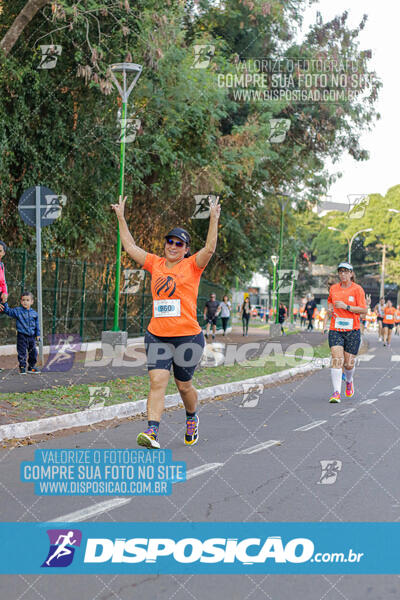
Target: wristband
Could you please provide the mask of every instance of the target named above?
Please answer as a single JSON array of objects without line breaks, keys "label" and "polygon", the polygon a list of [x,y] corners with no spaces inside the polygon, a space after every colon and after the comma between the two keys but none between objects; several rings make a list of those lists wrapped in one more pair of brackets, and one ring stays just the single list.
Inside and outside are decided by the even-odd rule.
[{"label": "wristband", "polygon": [[350,305],[347,305],[346,308],[349,312],[351,312],[350,307]]}]

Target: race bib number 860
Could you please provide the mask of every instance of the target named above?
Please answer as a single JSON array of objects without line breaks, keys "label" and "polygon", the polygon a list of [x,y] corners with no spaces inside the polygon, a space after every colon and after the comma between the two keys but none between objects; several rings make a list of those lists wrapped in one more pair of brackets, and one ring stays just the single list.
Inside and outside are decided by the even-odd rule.
[{"label": "race bib number 860", "polygon": [[181,314],[180,299],[174,299],[170,300],[153,300],[154,312],[154,317],[179,317]]}]

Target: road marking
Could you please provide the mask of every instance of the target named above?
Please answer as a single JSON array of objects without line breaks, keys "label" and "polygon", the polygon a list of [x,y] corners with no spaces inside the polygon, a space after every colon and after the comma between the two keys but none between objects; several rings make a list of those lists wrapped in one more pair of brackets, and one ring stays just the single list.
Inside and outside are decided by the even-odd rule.
[{"label": "road marking", "polygon": [[131,502],[132,498],[116,498],[114,499],[105,501],[105,502],[98,503],[80,510],[61,516],[49,521],[50,522],[76,522],[83,521],[89,518],[109,511]]},{"label": "road marking", "polygon": [[361,362],[367,362],[373,359],[376,356],[373,354],[363,354],[358,357],[358,361]]},{"label": "road marking", "polygon": [[333,416],[345,416],[355,411],[357,409],[353,408],[348,408],[339,412],[333,413],[332,417]]},{"label": "road marking", "polygon": [[[399,362],[400,360],[400,355],[392,355],[391,357],[391,361],[395,362]],[[397,387],[400,388],[400,386]]]},{"label": "road marking", "polygon": [[189,470],[186,474],[186,480],[188,480],[204,473],[218,468],[224,464],[225,463],[208,463],[195,468]]},{"label": "road marking", "polygon": [[[132,498],[118,498],[95,504],[89,507],[61,516],[47,522],[78,522],[86,520],[91,517],[104,513],[124,505],[132,501]],[[211,470],[213,470],[223,465],[223,463],[209,463],[187,471],[186,480],[193,478]]]},{"label": "road marking", "polygon": [[374,398],[376,399],[371,399],[360,402],[360,405],[368,404],[372,404],[376,402],[377,400],[378,402],[378,398]]},{"label": "road marking", "polygon": [[380,396],[387,396],[392,394],[395,393],[392,389],[391,391],[385,391],[377,395]]},{"label": "road marking", "polygon": [[273,446],[282,444],[284,442],[280,440],[268,440],[268,441],[261,443],[243,450],[236,452],[235,454],[249,455],[263,450]]},{"label": "road marking", "polygon": [[295,429],[292,431],[307,431],[314,428],[319,426],[327,422],[326,420],[318,420],[320,421],[315,421],[311,423],[305,425]]}]

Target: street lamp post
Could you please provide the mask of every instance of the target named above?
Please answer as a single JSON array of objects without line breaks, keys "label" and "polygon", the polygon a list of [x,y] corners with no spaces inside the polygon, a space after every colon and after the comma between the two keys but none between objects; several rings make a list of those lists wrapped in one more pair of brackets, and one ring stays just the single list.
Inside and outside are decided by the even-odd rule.
[{"label": "street lamp post", "polygon": [[294,298],[295,281],[296,277],[296,257],[297,259],[296,252],[293,256],[292,278],[290,293],[289,306],[290,321],[292,325],[294,322],[293,308]]},{"label": "street lamp post", "polygon": [[[126,127],[127,121],[127,109],[129,96],[142,72],[142,65],[131,63],[119,63],[111,65],[110,69],[111,75],[120,95],[122,101],[121,124],[120,163],[119,196],[123,197],[124,193],[125,150]],[[115,285],[115,301],[113,327],[113,331],[119,331],[119,307],[120,285],[121,255],[121,243],[119,226],[118,224],[117,235],[116,264]],[[122,73],[122,81],[117,80],[116,73]],[[132,74],[133,79],[128,86],[127,77]]]},{"label": "street lamp post", "polygon": [[274,313],[276,306],[276,268],[278,263],[279,257],[275,255],[271,255],[271,260],[273,264],[273,290],[272,294],[273,302],[272,306],[273,310],[273,315],[272,315],[274,318]]},{"label": "street lamp post", "polygon": [[[281,208],[280,223],[279,247],[278,266],[278,273],[280,272],[282,261],[283,232],[284,226],[284,212],[287,204],[289,200],[296,201],[296,198],[289,194],[272,188],[273,189],[265,190],[270,194],[275,195],[279,198],[285,198],[278,202]],[[278,308],[279,305],[279,280],[278,282],[276,297],[276,307]],[[277,325],[279,322],[279,318],[278,309],[277,309],[276,313],[275,322]]]},{"label": "street lamp post", "polygon": [[[380,289],[380,298],[384,298],[384,291],[385,273],[386,251],[386,245],[385,242],[382,246],[382,257],[381,268]],[[395,214],[399,214],[400,210],[389,208],[387,212],[391,212]]]},{"label": "street lamp post", "polygon": [[[282,264],[282,251],[283,237],[284,215],[284,211],[288,200],[281,203],[281,212],[280,225],[279,248],[279,253],[278,272],[280,276],[280,272]],[[276,303],[277,308],[275,321],[276,325],[279,321],[279,313],[278,309],[279,305],[279,286],[278,284]]]},{"label": "street lamp post", "polygon": [[371,228],[366,228],[355,233],[352,237],[349,244],[348,257],[348,261],[351,265],[351,255],[352,245],[354,240],[360,233],[373,231],[373,229]]},{"label": "street lamp post", "polygon": [[373,231],[373,229],[371,228],[360,230],[353,235],[352,238],[348,238],[345,233],[341,230],[337,228],[333,227],[328,227],[329,230],[331,230],[339,232],[345,237],[348,243],[348,261],[351,265],[351,257],[352,245],[354,240],[360,233]]}]

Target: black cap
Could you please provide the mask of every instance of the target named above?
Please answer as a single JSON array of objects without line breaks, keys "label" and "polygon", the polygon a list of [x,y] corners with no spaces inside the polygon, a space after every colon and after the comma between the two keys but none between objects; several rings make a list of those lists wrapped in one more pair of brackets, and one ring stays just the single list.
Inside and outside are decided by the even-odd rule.
[{"label": "black cap", "polygon": [[184,229],[182,228],[176,227],[178,228],[174,228],[164,237],[166,238],[175,237],[181,240],[187,244],[189,245],[191,240],[189,233]]}]

